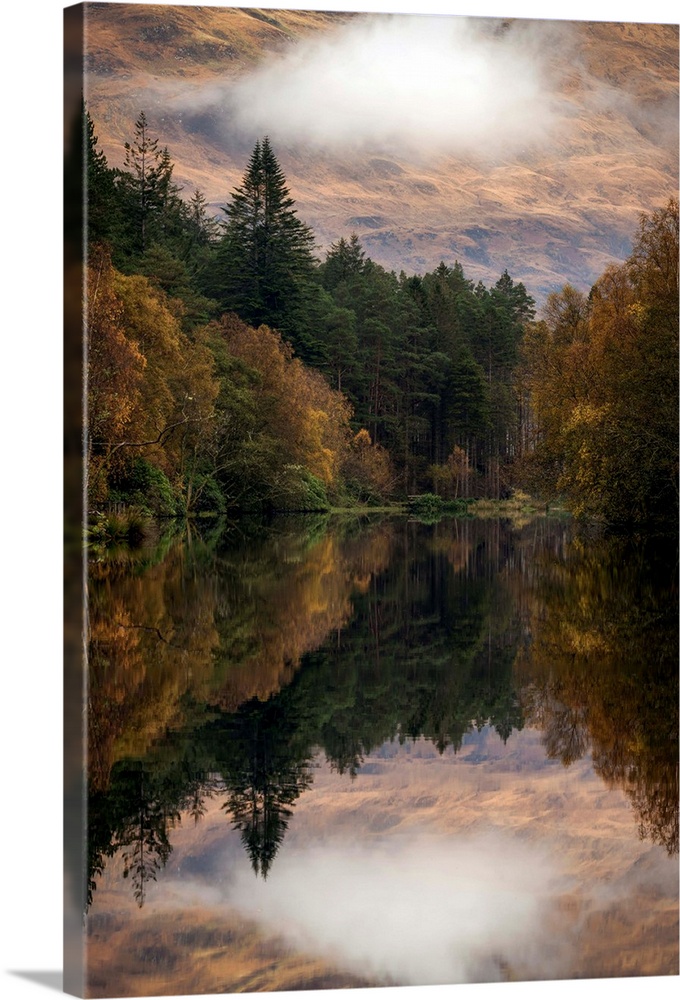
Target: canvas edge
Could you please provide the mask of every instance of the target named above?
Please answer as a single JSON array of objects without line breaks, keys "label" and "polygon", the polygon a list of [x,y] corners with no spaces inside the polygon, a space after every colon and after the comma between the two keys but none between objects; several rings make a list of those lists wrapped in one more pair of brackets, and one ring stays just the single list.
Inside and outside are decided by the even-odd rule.
[{"label": "canvas edge", "polygon": [[83,289],[86,214],[84,208],[85,183],[82,114],[84,80],[85,4],[77,4],[63,9],[63,108],[64,162],[63,177],[64,213],[63,273],[64,445],[64,723],[63,928],[64,992],[81,997],[85,994],[85,946],[84,917],[87,885],[86,848],[86,697],[87,683],[85,649],[86,623],[86,597],[83,542],[86,508],[84,500],[85,392],[84,382]]}]

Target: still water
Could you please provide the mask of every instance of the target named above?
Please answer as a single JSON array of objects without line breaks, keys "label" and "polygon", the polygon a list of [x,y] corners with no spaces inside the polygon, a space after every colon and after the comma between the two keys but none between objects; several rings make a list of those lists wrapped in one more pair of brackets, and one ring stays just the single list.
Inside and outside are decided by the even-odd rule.
[{"label": "still water", "polygon": [[525,521],[450,519],[431,526],[402,520],[283,520],[259,530],[214,528],[165,539],[138,553],[92,554],[90,578],[88,991],[98,997],[678,974],[678,673],[677,554],[673,539],[611,539],[577,529],[568,521],[539,518]]}]

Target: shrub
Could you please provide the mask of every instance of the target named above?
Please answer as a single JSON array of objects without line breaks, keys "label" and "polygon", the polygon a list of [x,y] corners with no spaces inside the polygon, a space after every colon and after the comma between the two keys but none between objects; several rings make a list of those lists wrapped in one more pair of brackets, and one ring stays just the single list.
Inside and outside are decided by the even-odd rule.
[{"label": "shrub", "polygon": [[443,499],[439,494],[427,493],[416,497],[409,499],[409,508],[411,512],[417,515],[423,515],[428,516],[441,514],[444,503]]},{"label": "shrub", "polygon": [[279,476],[272,492],[272,505],[276,511],[323,511],[328,510],[330,506],[325,483],[302,465],[286,465]]},{"label": "shrub", "polygon": [[186,512],[183,498],[173,487],[163,471],[141,457],[134,460],[127,473],[120,480],[115,491],[110,491],[109,498],[119,500],[136,508],[149,516],[164,517],[172,517],[181,516]]},{"label": "shrub", "polygon": [[226,513],[227,507],[226,501],[217,481],[211,476],[206,475],[202,476],[196,476],[192,482],[192,495],[190,513],[211,513],[222,514]]},{"label": "shrub", "polygon": [[117,513],[98,514],[96,518],[88,527],[88,534],[90,542],[97,545],[106,546],[126,541],[130,546],[140,545],[148,533],[148,518],[143,511],[133,508],[129,508]]}]

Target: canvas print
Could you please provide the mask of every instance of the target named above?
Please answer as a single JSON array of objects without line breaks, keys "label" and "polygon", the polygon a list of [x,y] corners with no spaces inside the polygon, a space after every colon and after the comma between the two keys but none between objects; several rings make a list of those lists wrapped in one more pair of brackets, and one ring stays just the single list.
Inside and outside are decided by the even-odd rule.
[{"label": "canvas print", "polygon": [[65,216],[67,585],[66,666],[65,987],[94,998],[678,976],[678,25],[90,2],[65,9]]}]

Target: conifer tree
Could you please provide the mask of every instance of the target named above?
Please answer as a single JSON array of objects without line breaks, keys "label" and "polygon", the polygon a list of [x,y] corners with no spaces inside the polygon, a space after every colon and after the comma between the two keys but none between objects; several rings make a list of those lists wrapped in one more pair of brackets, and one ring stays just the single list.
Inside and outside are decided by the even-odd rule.
[{"label": "conifer tree", "polygon": [[217,221],[209,214],[207,201],[203,192],[196,188],[192,197],[185,208],[187,238],[190,250],[196,247],[205,247],[219,239],[219,227]]},{"label": "conifer tree", "polygon": [[343,236],[336,243],[332,244],[327,253],[325,262],[321,268],[323,285],[326,290],[333,291],[341,282],[345,282],[363,273],[365,262],[365,254],[356,233],[352,233],[348,242]]},{"label": "conifer tree", "polygon": [[304,326],[304,312],[306,293],[313,274],[314,262],[312,251],[314,240],[313,232],[298,218],[281,169],[268,139],[256,141],[242,184],[232,192],[230,204],[223,209],[227,215],[223,237],[216,252],[213,274],[207,290],[226,308],[255,325],[266,324],[276,328],[294,340]]},{"label": "conifer tree", "polygon": [[87,235],[89,243],[98,243],[109,240],[116,224],[114,181],[114,172],[108,166],[106,157],[98,146],[98,141],[93,121],[87,109],[83,106],[85,177],[87,213]]},{"label": "conifer tree", "polygon": [[125,142],[125,170],[119,172],[119,188],[127,213],[129,232],[129,252],[133,255],[145,253],[152,242],[166,242],[178,226],[181,214],[181,203],[179,197],[179,188],[172,181],[173,165],[167,147],[159,149],[158,140],[150,136],[147,119],[143,110],[135,124],[135,142]]}]

